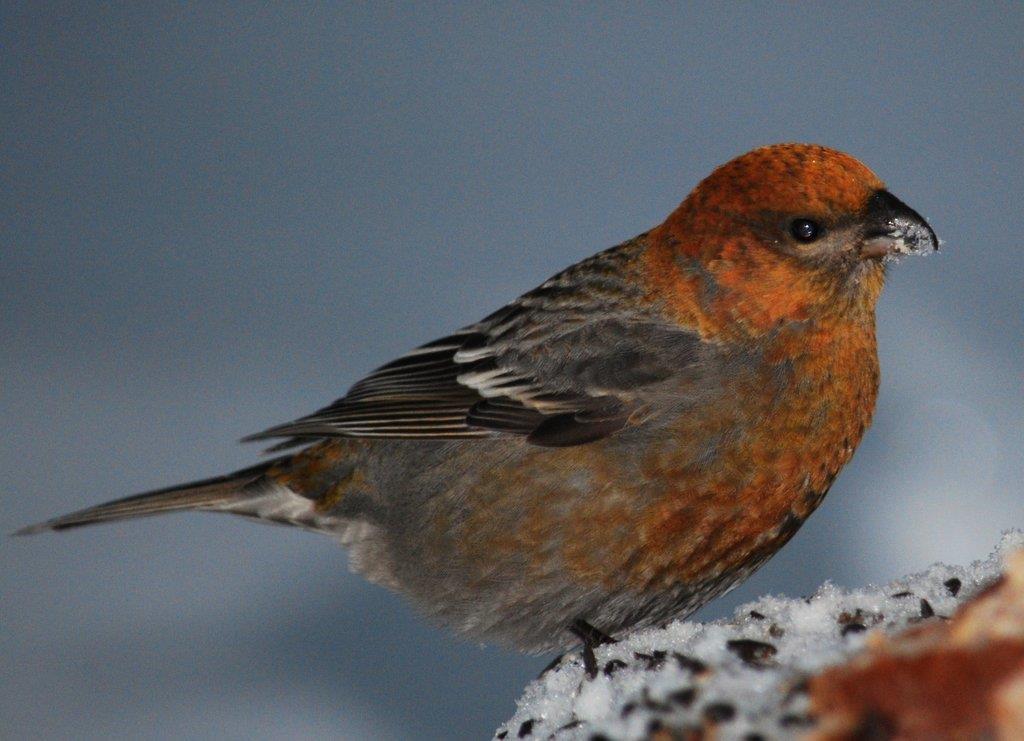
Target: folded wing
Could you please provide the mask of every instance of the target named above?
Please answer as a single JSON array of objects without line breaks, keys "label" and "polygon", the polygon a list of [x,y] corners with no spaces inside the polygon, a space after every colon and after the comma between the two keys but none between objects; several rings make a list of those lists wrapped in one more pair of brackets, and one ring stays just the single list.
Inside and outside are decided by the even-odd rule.
[{"label": "folded wing", "polygon": [[702,344],[696,333],[667,323],[644,300],[635,281],[626,279],[622,264],[634,245],[629,243],[577,264],[479,322],[419,348],[375,370],[334,403],[304,418],[266,430],[247,439],[290,438],[274,450],[324,437],[465,438],[510,434],[526,436],[530,443],[549,446],[577,445],[599,439],[622,429],[651,391],[699,360]]}]

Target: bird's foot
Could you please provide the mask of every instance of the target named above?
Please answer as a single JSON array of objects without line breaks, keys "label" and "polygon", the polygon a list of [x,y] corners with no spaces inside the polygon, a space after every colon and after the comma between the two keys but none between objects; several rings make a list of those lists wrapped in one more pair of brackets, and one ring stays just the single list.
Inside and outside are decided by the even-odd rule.
[{"label": "bird's foot", "polygon": [[570,626],[569,630],[580,639],[583,645],[583,657],[585,673],[591,679],[597,676],[598,668],[594,648],[599,646],[613,644],[617,642],[614,638],[591,625],[584,620],[578,619]]}]

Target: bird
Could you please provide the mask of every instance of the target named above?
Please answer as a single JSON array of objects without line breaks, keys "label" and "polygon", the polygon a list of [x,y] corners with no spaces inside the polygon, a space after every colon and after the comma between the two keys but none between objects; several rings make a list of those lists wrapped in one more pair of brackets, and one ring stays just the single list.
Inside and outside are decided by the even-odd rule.
[{"label": "bird", "polygon": [[273,442],[264,461],[234,473],[110,501],[22,529],[21,535],[183,510],[223,512],[328,534],[347,547],[350,568],[403,595],[430,619],[469,639],[539,653],[590,645],[686,616],[742,582],[784,545],[819,505],[870,425],[880,384],[874,313],[887,271],[901,256],[936,252],[940,242],[926,219],[891,193],[873,171],[852,156],[818,144],[786,143],[756,148],[714,169],[659,226],[568,267],[488,316],[376,368],[324,409],[245,438]]}]

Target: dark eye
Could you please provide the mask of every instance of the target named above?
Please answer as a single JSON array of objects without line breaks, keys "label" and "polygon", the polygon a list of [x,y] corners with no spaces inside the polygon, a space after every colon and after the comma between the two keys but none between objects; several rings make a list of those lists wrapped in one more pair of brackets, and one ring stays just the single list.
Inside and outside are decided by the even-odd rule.
[{"label": "dark eye", "polygon": [[793,237],[798,241],[804,243],[809,243],[815,241],[821,235],[822,230],[818,223],[814,221],[806,219],[795,219],[790,226],[790,231]]}]

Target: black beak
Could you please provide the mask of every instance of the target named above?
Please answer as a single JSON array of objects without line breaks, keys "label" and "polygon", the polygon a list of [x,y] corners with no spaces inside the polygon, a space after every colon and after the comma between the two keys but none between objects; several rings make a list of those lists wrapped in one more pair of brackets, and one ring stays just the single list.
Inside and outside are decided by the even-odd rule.
[{"label": "black beak", "polygon": [[933,229],[921,215],[886,190],[878,190],[872,196],[864,213],[865,232],[861,243],[860,254],[862,258],[870,258],[881,259],[906,254],[925,254],[938,250],[939,241]]}]

